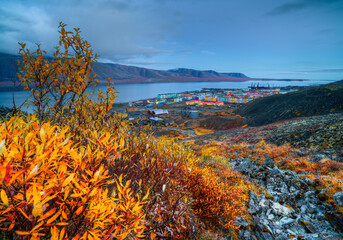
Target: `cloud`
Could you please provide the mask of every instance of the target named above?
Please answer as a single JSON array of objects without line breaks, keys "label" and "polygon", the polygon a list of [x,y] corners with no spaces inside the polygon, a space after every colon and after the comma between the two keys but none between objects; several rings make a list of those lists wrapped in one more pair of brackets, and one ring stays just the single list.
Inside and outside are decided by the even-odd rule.
[{"label": "cloud", "polygon": [[336,73],[343,72],[343,68],[329,68],[325,69],[319,69],[315,70],[303,71],[299,71],[297,72],[306,73]]},{"label": "cloud", "polygon": [[89,42],[94,50],[100,57],[115,61],[119,59],[133,59],[138,57],[149,58],[158,55],[170,53],[172,49],[164,43],[169,39],[171,35],[176,33],[178,28],[177,24],[172,21],[179,17],[170,12],[166,12],[156,11],[156,7],[148,0],[143,2],[138,0],[99,0],[95,1],[89,0],[51,0],[48,2],[41,0],[31,1],[19,0],[7,2],[0,0],[0,52],[17,53],[19,48],[18,42],[25,42],[29,48],[35,49],[35,43],[41,43],[42,47],[50,53],[54,51],[54,46],[58,45],[58,25],[61,20],[69,26],[67,28],[71,30],[75,27],[81,28],[81,36]]},{"label": "cloud", "polygon": [[314,7],[329,5],[336,3],[342,2],[342,0],[296,0],[294,1],[285,3],[275,8],[268,12],[267,11],[267,15],[273,16],[287,14],[292,12],[301,10]]},{"label": "cloud", "polygon": [[286,72],[280,72],[277,74],[300,74],[298,73],[304,74],[321,73],[340,73],[342,72],[343,74],[343,68],[325,68],[327,69],[323,69],[307,70],[292,71]]},{"label": "cloud", "polygon": [[201,54],[206,55],[215,55],[215,52],[206,50],[202,50],[201,53]]}]

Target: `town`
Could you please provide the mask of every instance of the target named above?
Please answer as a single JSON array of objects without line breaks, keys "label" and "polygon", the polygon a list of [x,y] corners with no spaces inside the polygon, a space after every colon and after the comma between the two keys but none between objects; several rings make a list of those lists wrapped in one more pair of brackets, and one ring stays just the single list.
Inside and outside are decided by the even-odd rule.
[{"label": "town", "polygon": [[272,88],[268,87],[250,86],[252,87],[241,89],[221,89],[205,88],[201,90],[176,93],[168,93],[160,94],[156,97],[151,99],[141,100],[125,104],[114,104],[114,110],[124,112],[128,119],[133,125],[140,126],[149,125],[154,127],[154,132],[164,133],[162,135],[171,135],[178,136],[182,135],[183,138],[201,134],[224,130],[234,127],[239,127],[245,124],[245,119],[234,113],[235,109],[242,105],[250,102],[255,99],[278,94],[283,94],[299,90],[300,87],[294,87]]},{"label": "town", "polygon": [[287,87],[279,88],[261,87],[252,85],[248,88],[238,89],[226,89],[204,88],[202,90],[177,93],[158,94],[156,98],[141,100],[130,103],[127,109],[128,112],[133,111],[155,108],[176,108],[185,107],[190,105],[201,106],[225,106],[225,108],[234,108],[238,106],[249,102],[257,98],[269,96],[276,94],[284,94],[299,90],[300,87]]}]

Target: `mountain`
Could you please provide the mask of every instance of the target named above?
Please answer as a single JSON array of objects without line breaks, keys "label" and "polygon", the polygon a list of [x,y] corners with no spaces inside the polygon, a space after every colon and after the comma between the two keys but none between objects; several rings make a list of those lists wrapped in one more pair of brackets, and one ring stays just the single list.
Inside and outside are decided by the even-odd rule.
[{"label": "mountain", "polygon": [[118,83],[123,82],[176,82],[209,81],[244,81],[249,80],[249,77],[241,73],[219,73],[215,71],[211,70],[203,71],[191,69],[181,68],[164,71],[160,70],[156,70],[131,66],[127,66],[118,64],[100,63],[94,63],[93,66],[94,71],[98,76],[99,80],[104,80],[106,78],[111,77],[113,81]]},{"label": "mountain", "polygon": [[289,119],[297,117],[304,117],[321,115],[331,113],[343,113],[343,80],[329,84],[312,87],[308,87],[302,90],[285,94],[268,96],[270,97],[259,98],[244,105],[235,111],[236,113],[246,118],[250,126],[260,126],[266,124],[272,123],[277,121]]},{"label": "mountain", "polygon": [[[93,69],[101,83],[104,82],[106,78],[111,78],[114,83],[136,83],[159,82],[198,82],[205,81],[203,82],[216,81],[237,81],[260,80],[282,80],[280,79],[272,79],[250,78],[242,73],[221,73],[211,70],[203,71],[185,68],[181,68],[164,71],[124,65],[119,64],[101,63],[93,63]],[[20,60],[20,56],[2,53],[0,53],[0,87],[8,87],[12,86],[12,79],[15,77],[18,70],[17,65],[17,61]],[[284,80],[300,80],[298,79],[281,79]]]}]

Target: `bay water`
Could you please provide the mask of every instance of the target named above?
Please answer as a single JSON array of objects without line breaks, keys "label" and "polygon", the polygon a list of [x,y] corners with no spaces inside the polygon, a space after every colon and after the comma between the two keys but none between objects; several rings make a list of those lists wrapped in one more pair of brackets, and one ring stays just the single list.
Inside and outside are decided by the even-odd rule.
[{"label": "bay water", "polygon": [[[151,98],[157,97],[158,94],[167,93],[175,93],[187,91],[200,90],[204,88],[238,89],[245,88],[254,85],[274,87],[297,86],[307,86],[327,84],[335,81],[333,80],[319,80],[297,81],[260,81],[252,80],[254,81],[234,82],[181,82],[159,83],[146,83],[124,84],[114,84],[118,92],[116,100],[117,103],[128,102]],[[13,107],[13,95],[17,107],[20,106],[30,95],[29,91],[14,91],[0,91],[0,106]],[[32,113],[32,109],[23,106],[22,110]],[[105,92],[106,86],[102,85],[96,86]]]}]

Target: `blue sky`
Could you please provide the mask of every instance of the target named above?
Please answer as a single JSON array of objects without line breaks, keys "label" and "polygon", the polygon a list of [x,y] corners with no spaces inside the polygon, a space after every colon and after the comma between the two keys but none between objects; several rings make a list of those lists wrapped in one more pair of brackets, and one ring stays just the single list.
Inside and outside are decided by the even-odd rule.
[{"label": "blue sky", "polygon": [[0,0],[0,52],[15,53],[19,50],[17,42],[25,42],[34,49],[34,43],[41,43],[43,48],[51,52],[58,42],[57,26],[61,20],[71,28],[81,27],[82,35],[92,46],[95,52],[101,56],[100,61],[124,64],[164,70],[182,67],[203,70],[213,70],[221,72],[241,72],[251,77],[280,78],[299,78],[337,80],[343,78],[343,0],[164,0],[6,0]]}]

